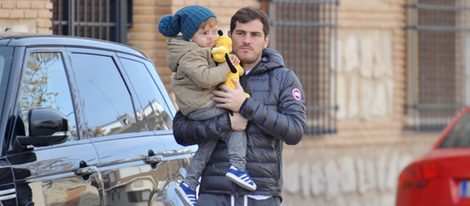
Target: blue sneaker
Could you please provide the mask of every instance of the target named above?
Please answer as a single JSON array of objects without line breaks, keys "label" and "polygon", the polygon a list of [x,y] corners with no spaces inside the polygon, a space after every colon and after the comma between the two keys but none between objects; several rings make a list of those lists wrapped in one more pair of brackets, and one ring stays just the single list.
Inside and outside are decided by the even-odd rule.
[{"label": "blue sneaker", "polygon": [[251,191],[255,191],[257,186],[256,185],[255,183],[249,175],[247,170],[240,170],[233,166],[231,166],[228,171],[225,175],[227,177],[232,181],[243,188]]},{"label": "blue sneaker", "polygon": [[196,206],[197,198],[196,192],[195,190],[190,188],[186,183],[183,182],[175,189],[177,194],[180,198],[185,206]]}]

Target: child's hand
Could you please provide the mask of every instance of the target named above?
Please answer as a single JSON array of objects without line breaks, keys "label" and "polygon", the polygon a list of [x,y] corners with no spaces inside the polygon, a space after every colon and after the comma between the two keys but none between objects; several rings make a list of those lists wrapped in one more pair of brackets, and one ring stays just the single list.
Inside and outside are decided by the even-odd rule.
[{"label": "child's hand", "polygon": [[233,113],[233,115],[229,115],[232,130],[237,131],[244,131],[246,129],[247,123],[247,119],[243,117],[243,116],[238,113]]},{"label": "child's hand", "polygon": [[230,60],[233,65],[237,65],[241,63],[240,62],[239,58],[235,55],[231,55]]}]

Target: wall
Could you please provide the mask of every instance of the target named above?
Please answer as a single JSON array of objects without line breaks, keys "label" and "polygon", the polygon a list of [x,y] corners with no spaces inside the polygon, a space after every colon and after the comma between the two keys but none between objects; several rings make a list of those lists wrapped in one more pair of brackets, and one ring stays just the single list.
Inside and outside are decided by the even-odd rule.
[{"label": "wall", "polygon": [[[377,206],[394,205],[396,177],[404,166],[427,151],[438,134],[425,134],[407,133],[402,130],[404,115],[403,107],[406,101],[406,36],[403,29],[406,24],[405,0],[341,0],[338,11],[337,66],[335,72],[337,73],[338,133],[333,135],[305,137],[299,145],[285,147],[284,156],[284,206],[304,205],[359,205]],[[152,59],[168,89],[171,72],[167,67],[167,48],[164,37],[158,32],[157,23],[162,15],[174,13],[183,6],[197,4],[211,8],[219,18],[221,29],[228,31],[230,18],[239,8],[246,6],[261,6],[257,0],[226,1],[192,0],[133,0],[133,26],[129,32],[129,44],[139,49]],[[24,0],[10,1],[0,0],[0,32],[8,27],[13,31],[51,34],[52,3],[48,0]]]},{"label": "wall", "polygon": [[51,34],[52,32],[51,28],[52,24],[51,20],[52,16],[52,3],[47,0],[33,0],[31,1],[0,1],[0,31],[5,31],[6,27],[7,28],[14,32],[25,32],[36,33]]},{"label": "wall", "polygon": [[305,137],[299,145],[286,147],[284,153],[284,170],[285,185],[283,193],[285,206],[303,205],[362,206],[394,206],[397,178],[403,167],[429,150],[434,140],[438,137],[437,133],[422,134],[403,131],[404,107],[406,100],[406,34],[404,29],[406,22],[405,0],[341,0],[338,9],[337,67],[335,70],[337,77],[338,133],[333,135]]},{"label": "wall", "polygon": [[405,135],[403,140],[397,140],[371,143],[357,142],[327,142],[321,139],[314,139],[304,140],[299,146],[290,146],[285,149],[284,160],[284,206],[307,205],[356,206],[390,206],[394,205],[397,180],[398,175],[405,166],[429,149],[433,139],[426,135]]}]

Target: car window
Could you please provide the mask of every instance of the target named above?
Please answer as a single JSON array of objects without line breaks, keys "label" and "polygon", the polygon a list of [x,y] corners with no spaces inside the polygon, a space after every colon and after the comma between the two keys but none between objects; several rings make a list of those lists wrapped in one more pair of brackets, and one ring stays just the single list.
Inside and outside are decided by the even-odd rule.
[{"label": "car window", "polygon": [[1,85],[2,77],[3,73],[5,64],[5,58],[0,52],[0,83]]},{"label": "car window", "polygon": [[[5,59],[4,54],[3,56],[1,52],[0,54],[0,95],[1,95],[0,97],[4,97],[5,95],[3,89],[4,85],[3,87],[4,82],[6,82],[6,80],[2,80],[4,79],[2,77],[4,76],[3,73],[6,72],[4,68],[5,68]],[[1,102],[0,104],[1,106]]]},{"label": "car window", "polygon": [[450,131],[443,141],[440,146],[442,148],[451,148],[466,147],[470,147],[470,113],[465,113],[459,120],[451,129]]},{"label": "car window", "polygon": [[168,130],[172,128],[172,123],[171,116],[165,105],[165,102],[157,86],[150,75],[144,63],[124,58],[120,58],[123,64],[126,72],[131,80],[137,96],[141,105],[137,110],[138,116],[142,115],[147,126],[145,130]]},{"label": "car window", "polygon": [[[6,79],[8,75],[5,73],[9,72],[7,68],[9,68],[10,63],[11,65],[11,61],[12,49],[9,47],[1,47],[0,45],[0,98],[4,99],[3,98],[5,97],[6,81],[7,83]],[[0,101],[0,108],[3,108],[1,107],[2,101]],[[11,59],[9,60],[7,62],[7,59]]]},{"label": "car window", "polygon": [[135,132],[139,130],[136,123],[134,110],[129,92],[127,86],[124,84],[123,79],[112,57],[108,56],[94,55],[89,54],[73,53],[71,59],[77,82],[77,86],[80,94],[80,99],[83,109],[85,124],[85,133],[90,137],[96,137],[117,134]]},{"label": "car window", "polygon": [[19,97],[19,104],[21,108],[22,118],[26,135],[28,135],[28,128],[27,116],[30,109],[35,108],[49,108],[54,109],[62,113],[68,118],[71,135],[71,139],[78,139],[77,129],[75,115],[67,77],[65,70],[63,59],[61,53],[55,52],[38,52],[36,53],[30,53],[27,58],[21,80],[21,87]]}]

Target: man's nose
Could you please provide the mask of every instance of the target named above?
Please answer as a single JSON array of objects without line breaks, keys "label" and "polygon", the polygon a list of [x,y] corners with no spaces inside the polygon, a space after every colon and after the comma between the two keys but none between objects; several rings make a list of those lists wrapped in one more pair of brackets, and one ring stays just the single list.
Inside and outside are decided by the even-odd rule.
[{"label": "man's nose", "polygon": [[249,36],[251,35],[244,35],[242,38],[243,43],[248,45],[251,44],[252,40],[253,39]]}]

